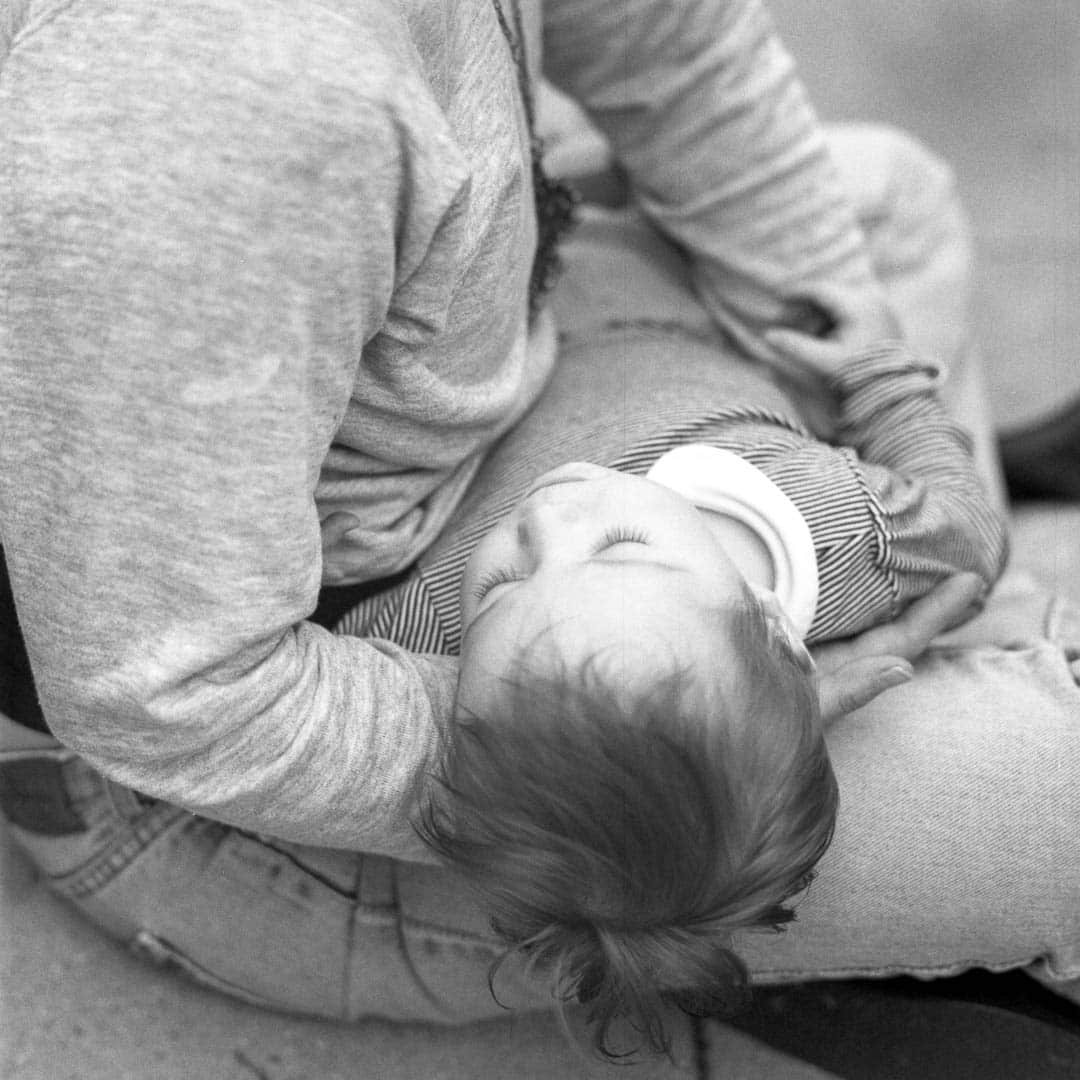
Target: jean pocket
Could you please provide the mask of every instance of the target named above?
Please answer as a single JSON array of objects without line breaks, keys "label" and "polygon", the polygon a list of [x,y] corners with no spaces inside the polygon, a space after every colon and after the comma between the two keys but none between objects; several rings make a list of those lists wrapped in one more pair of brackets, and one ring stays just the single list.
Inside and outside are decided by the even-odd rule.
[{"label": "jean pocket", "polygon": [[178,972],[192,982],[204,987],[254,1006],[281,1011],[284,1007],[277,1002],[253,992],[239,984],[214,973],[170,942],[145,929],[139,931],[129,942],[129,950],[137,957],[164,971]]},{"label": "jean pocket", "polygon": [[44,836],[67,836],[84,833],[88,828],[87,818],[65,781],[65,768],[74,756],[67,752],[33,751],[19,754],[9,754],[0,763],[0,813],[11,824],[28,832]]}]

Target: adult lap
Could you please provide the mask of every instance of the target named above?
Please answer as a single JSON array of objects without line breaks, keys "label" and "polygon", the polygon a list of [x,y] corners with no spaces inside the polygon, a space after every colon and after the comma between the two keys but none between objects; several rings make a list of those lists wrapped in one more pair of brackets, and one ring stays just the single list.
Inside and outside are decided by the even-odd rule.
[{"label": "adult lap", "polygon": [[[837,834],[790,934],[749,938],[740,944],[756,975],[764,981],[899,974],[949,975],[974,966],[1001,969],[1033,964],[1058,981],[1080,977],[1080,917],[1074,901],[1080,890],[1080,698],[1072,662],[1078,643],[1075,615],[1053,616],[1056,601],[1033,589],[1024,596],[1026,627],[1007,588],[1001,606],[1011,608],[1011,643],[937,646],[918,664],[915,679],[837,723],[828,742],[842,791]],[[1036,623],[1055,619],[1069,639],[1050,640]],[[996,602],[991,600],[986,613],[987,639],[998,633]]]}]

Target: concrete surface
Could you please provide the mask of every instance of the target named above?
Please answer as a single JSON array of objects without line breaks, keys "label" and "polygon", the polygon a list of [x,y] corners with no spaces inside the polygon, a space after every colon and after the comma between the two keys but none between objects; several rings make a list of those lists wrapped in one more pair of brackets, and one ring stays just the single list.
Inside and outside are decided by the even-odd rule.
[{"label": "concrete surface", "polygon": [[[1020,425],[1080,388],[1080,5],[1071,0],[776,0],[775,12],[825,118],[880,118],[908,127],[953,161],[975,225],[981,256],[975,303],[976,323],[986,352],[994,411],[1001,426]],[[574,1056],[551,1017],[533,1016],[453,1030],[370,1023],[348,1027],[272,1015],[235,1003],[143,965],[112,946],[41,889],[22,858],[5,843],[0,851],[0,1072],[4,1080],[109,1080],[115,1078],[239,1080],[543,1080],[611,1074]],[[1047,504],[1019,509],[1016,516],[1016,563],[1080,600],[1080,506]],[[716,1071],[730,1080],[809,1080],[826,1075],[715,1024],[703,1040]],[[673,1063],[633,1069],[637,1079],[697,1076],[700,1052],[684,1030]]]},{"label": "concrete surface", "polygon": [[974,316],[992,373],[990,392],[996,414],[1005,428],[1045,413],[1064,396],[1080,390],[1080,5],[1069,0],[770,0],[779,28],[798,61],[817,108],[825,119],[872,119],[896,123],[920,137],[952,163],[974,227],[981,259],[975,285]]}]

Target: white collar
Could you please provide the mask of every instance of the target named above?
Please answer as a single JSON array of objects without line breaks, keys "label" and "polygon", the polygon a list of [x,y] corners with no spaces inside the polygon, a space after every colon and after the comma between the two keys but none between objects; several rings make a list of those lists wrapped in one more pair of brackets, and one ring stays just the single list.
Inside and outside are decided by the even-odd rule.
[{"label": "white collar", "polygon": [[678,493],[699,507],[727,515],[741,522],[758,536],[767,550],[773,566],[774,580],[773,591],[799,634],[804,638],[812,623],[818,599],[819,583],[813,540],[806,521],[788,496],[759,469],[744,459],[726,450],[703,444],[688,444],[674,449],[661,456],[648,472],[648,478]]}]

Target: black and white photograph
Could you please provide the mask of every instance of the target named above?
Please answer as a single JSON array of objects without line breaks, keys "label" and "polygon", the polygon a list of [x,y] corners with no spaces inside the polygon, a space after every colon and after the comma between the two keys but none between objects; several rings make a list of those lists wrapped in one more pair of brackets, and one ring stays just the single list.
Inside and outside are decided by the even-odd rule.
[{"label": "black and white photograph", "polygon": [[0,1080],[1073,1080],[1080,1075],[1080,4],[1065,0],[0,0]]}]

